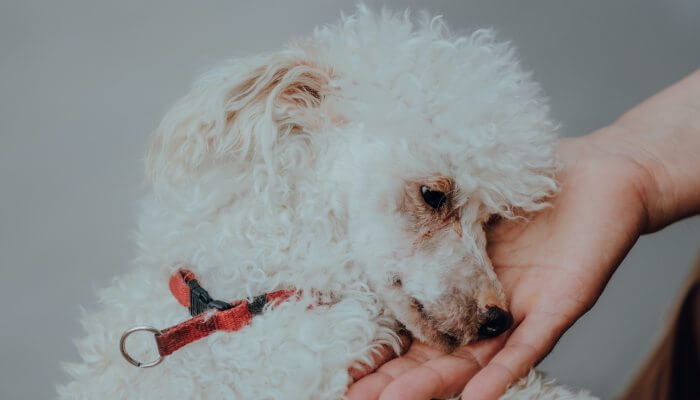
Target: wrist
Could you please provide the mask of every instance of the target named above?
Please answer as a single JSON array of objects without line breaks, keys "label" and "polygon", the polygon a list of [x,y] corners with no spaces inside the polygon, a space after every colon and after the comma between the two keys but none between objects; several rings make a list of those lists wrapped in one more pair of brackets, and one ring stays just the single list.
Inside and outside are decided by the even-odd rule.
[{"label": "wrist", "polygon": [[605,151],[636,167],[634,183],[638,191],[646,213],[646,221],[645,232],[653,232],[677,220],[700,212],[700,69],[692,74],[628,111],[612,124],[589,136],[589,141]]},{"label": "wrist", "polygon": [[582,138],[586,141],[588,145],[607,156],[615,159],[614,168],[623,169],[624,173],[618,172],[612,175],[619,180],[620,191],[627,191],[630,195],[624,198],[631,199],[629,206],[634,208],[639,215],[642,233],[649,233],[660,229],[671,222],[673,211],[669,209],[669,205],[674,203],[668,199],[670,193],[674,193],[672,180],[661,158],[647,144],[641,143],[636,134],[627,126],[617,121],[610,125]]}]

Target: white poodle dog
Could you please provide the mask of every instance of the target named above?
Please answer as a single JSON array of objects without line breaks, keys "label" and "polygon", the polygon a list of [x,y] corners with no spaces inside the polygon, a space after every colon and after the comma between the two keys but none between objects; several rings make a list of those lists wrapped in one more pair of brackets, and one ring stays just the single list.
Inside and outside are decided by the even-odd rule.
[{"label": "white poodle dog", "polygon": [[[511,46],[495,41],[492,31],[480,30],[468,36],[451,37],[441,19],[424,16],[414,23],[406,14],[374,13],[360,6],[356,14],[315,30],[311,37],[298,40],[279,52],[232,60],[202,76],[160,123],[147,155],[147,171],[153,189],[145,201],[137,238],[139,253],[135,269],[100,292],[101,311],[83,316],[87,336],[76,342],[83,362],[65,366],[73,381],[58,388],[60,397],[74,399],[124,398],[135,399],[195,398],[218,399],[342,399],[351,381],[348,369],[359,360],[370,363],[372,350],[383,344],[400,349],[398,330],[406,329],[417,339],[446,350],[504,332],[512,323],[504,294],[485,251],[484,223],[492,216],[513,217],[513,210],[535,211],[547,206],[542,200],[556,191],[555,128],[539,88],[520,67]],[[213,298],[231,301],[283,289],[297,290],[298,295],[257,315],[248,326],[235,332],[217,332],[183,347],[152,369],[136,368],[125,361],[118,348],[122,332],[137,324],[165,328],[190,318],[168,289],[168,278],[183,265],[192,270]],[[507,392],[504,398],[551,399],[590,398],[544,381],[533,373]],[[139,361],[157,357],[153,335],[142,331],[126,341],[127,353]],[[206,311],[206,319],[220,311]]]}]

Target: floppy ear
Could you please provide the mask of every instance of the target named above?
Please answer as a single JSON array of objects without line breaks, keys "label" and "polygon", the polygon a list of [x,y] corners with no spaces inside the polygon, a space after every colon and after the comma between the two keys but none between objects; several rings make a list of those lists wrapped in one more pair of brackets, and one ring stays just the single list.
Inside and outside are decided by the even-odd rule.
[{"label": "floppy ear", "polygon": [[171,181],[176,181],[224,161],[249,164],[261,160],[269,164],[273,162],[275,146],[282,140],[291,136],[304,134],[323,125],[324,115],[320,110],[330,79],[331,71],[304,60],[298,52],[289,51],[281,53],[233,61],[202,76],[195,84],[189,93],[168,112],[154,134],[146,159],[148,177],[153,180],[163,177]]}]

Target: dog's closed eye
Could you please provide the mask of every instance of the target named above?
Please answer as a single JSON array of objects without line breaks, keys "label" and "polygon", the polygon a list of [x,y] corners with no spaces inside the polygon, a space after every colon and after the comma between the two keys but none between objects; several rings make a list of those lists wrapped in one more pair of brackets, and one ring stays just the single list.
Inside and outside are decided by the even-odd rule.
[{"label": "dog's closed eye", "polygon": [[447,196],[444,192],[433,190],[424,185],[420,188],[422,196],[424,200],[429,206],[435,210],[441,209],[447,202]]},{"label": "dog's closed eye", "polygon": [[502,217],[497,214],[493,214],[489,216],[489,217],[483,224],[484,229],[487,230],[491,229],[500,221],[501,221]]}]

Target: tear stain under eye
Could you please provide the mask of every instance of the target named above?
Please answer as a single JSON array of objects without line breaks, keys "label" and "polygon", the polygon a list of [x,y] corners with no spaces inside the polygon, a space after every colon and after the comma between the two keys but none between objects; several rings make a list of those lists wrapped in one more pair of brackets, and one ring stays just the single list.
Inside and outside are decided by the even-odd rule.
[{"label": "tear stain under eye", "polygon": [[463,235],[463,230],[460,219],[457,216],[453,222],[453,228],[460,239]]}]

